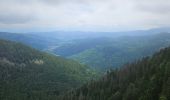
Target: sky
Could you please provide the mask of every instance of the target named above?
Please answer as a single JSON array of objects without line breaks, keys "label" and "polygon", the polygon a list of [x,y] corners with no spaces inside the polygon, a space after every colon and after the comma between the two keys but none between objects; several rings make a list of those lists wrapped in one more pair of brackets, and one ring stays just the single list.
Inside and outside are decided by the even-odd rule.
[{"label": "sky", "polygon": [[68,30],[89,31],[115,31],[130,30],[145,29],[161,27],[170,27],[170,0],[0,0],[0,30],[9,31],[46,31],[61,30],[65,30],[70,31]]}]

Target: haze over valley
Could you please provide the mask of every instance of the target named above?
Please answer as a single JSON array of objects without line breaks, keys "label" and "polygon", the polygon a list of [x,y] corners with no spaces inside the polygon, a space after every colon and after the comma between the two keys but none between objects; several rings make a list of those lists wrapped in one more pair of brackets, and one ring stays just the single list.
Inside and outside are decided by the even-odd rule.
[{"label": "haze over valley", "polygon": [[166,0],[144,0],[140,1],[136,0],[28,0],[1,0],[0,3],[0,100],[170,100],[170,11],[170,1]]}]

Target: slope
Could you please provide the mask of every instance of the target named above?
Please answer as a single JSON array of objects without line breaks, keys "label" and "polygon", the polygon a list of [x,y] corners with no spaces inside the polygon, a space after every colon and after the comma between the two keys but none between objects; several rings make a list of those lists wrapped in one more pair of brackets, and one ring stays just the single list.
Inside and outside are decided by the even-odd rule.
[{"label": "slope", "polygon": [[[95,45],[94,44],[92,48],[89,48],[83,51],[76,54],[74,54],[68,57],[68,58],[73,59],[81,63],[86,64],[94,68],[102,70],[105,70],[109,68],[113,68],[121,66],[126,63],[128,62],[132,62],[137,59],[139,59],[143,57],[151,55],[155,52],[160,50],[161,48],[168,47],[170,44],[170,34],[168,33],[161,33],[159,34],[154,35],[138,36],[129,36],[117,38],[112,39],[112,38],[105,39],[104,43],[103,44]],[[90,43],[89,45],[91,45]],[[72,48],[74,48],[73,46]]]},{"label": "slope", "polygon": [[80,88],[71,91],[60,97],[59,100],[170,100],[170,48],[166,48],[161,50],[159,51],[161,52],[156,53],[151,57],[146,57],[133,63],[124,65],[122,68],[108,72],[104,77],[97,81],[91,81],[90,83],[86,84]]},{"label": "slope", "polygon": [[57,45],[59,42],[59,40],[55,38],[47,38],[47,37],[34,34],[22,33],[14,33],[4,32],[0,32],[0,39],[3,39],[13,41],[20,42],[22,43],[38,49],[41,50],[43,50],[47,48],[51,45]]},{"label": "slope", "polygon": [[90,69],[86,66],[81,65],[77,62],[65,59],[42,52],[39,51],[32,48],[19,43],[7,41],[5,40],[0,40],[0,71],[1,69],[0,76],[0,99],[3,100],[38,100],[36,99],[47,100],[48,96],[50,98],[49,99],[63,92],[72,88],[78,87],[82,84],[88,81],[90,78],[95,76],[95,72]]}]

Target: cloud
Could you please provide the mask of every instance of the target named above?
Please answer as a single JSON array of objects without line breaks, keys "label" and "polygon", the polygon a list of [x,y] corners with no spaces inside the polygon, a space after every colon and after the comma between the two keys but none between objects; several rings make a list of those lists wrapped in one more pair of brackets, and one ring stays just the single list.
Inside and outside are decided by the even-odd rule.
[{"label": "cloud", "polygon": [[[30,22],[36,19],[35,13],[32,7],[31,6],[31,5],[24,4],[24,2],[18,2],[22,0],[11,0],[11,3],[10,0],[2,0],[0,4],[0,23],[3,24],[25,24]],[[26,1],[25,3],[27,3]],[[17,2],[14,2],[15,1]]]},{"label": "cloud", "polygon": [[144,0],[136,2],[136,7],[139,11],[143,11],[157,14],[163,14],[170,13],[170,1],[166,0]]},{"label": "cloud", "polygon": [[170,1],[166,0],[1,0],[0,7],[0,28],[15,28],[19,29],[22,28],[29,29],[37,27],[38,28],[53,28],[64,29],[97,30],[104,30],[127,29],[138,29],[145,28],[162,27],[170,25]]},{"label": "cloud", "polygon": [[0,23],[3,24],[25,24],[35,20],[34,16],[29,15],[17,14],[11,14],[13,13],[9,14],[5,14],[1,13],[0,16]]}]

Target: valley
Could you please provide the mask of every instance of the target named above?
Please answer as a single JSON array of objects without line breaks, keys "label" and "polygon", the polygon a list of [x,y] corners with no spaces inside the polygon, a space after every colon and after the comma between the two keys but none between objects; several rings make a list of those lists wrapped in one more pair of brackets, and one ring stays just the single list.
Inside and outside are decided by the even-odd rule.
[{"label": "valley", "polygon": [[81,37],[77,35],[69,39],[65,38],[66,34],[64,36],[56,37],[49,35],[54,33],[45,34],[39,33],[40,34],[26,33],[12,33],[0,32],[0,71],[1,69],[0,78],[0,99],[5,100],[76,100],[169,100],[169,57],[170,33],[166,32],[157,33],[131,36],[131,35],[112,37],[107,36],[87,37]]},{"label": "valley", "polygon": [[[86,33],[83,32],[76,32],[73,36],[73,33],[70,33],[70,37],[68,38],[67,36],[68,32],[63,32],[35,33],[20,34],[10,33],[0,33],[0,38],[20,42],[33,47],[42,51],[44,51],[54,55],[63,57],[65,58],[74,60],[82,64],[84,64],[90,67],[103,73],[104,72],[109,69],[113,69],[123,65],[127,63],[129,63],[146,56],[152,55],[154,52],[158,51],[162,48],[167,47],[170,45],[170,36],[169,31],[165,32],[164,31],[159,29],[160,31],[156,32],[158,29],[151,29],[153,30],[139,31],[132,31],[132,33],[128,32],[123,32],[118,36],[112,35],[117,33],[108,33],[105,35],[101,33],[89,33],[85,35],[81,35]],[[89,34],[92,34],[91,37],[89,37]],[[126,35],[121,35],[121,34],[125,34],[126,33]],[[100,35],[95,35],[98,34]]]},{"label": "valley", "polygon": [[170,0],[0,0],[0,100],[170,100]]}]

